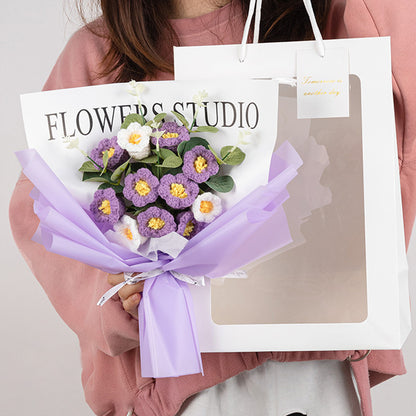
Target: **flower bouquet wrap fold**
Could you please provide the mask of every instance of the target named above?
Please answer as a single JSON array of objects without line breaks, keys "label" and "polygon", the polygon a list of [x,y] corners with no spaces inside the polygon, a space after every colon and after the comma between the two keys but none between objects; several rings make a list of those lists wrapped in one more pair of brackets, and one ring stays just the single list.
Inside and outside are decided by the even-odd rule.
[{"label": "flower bouquet wrap fold", "polygon": [[146,278],[142,300],[139,306],[139,323],[142,377],[166,377],[203,372],[193,316],[193,307],[186,276],[195,282],[202,276],[209,278],[223,277],[241,267],[291,242],[291,238],[282,204],[289,196],[286,190],[287,184],[295,177],[302,161],[289,143],[285,143],[274,153],[269,184],[260,187],[218,217],[190,240],[176,258],[160,251],[156,260],[151,260],[109,240],[92,218],[92,214],[83,209],[37,153],[31,149],[19,152],[17,156],[25,174],[35,186],[31,195],[34,200],[34,209],[40,220],[38,229],[33,239],[42,244],[51,252],[75,259],[110,273],[140,273],[153,272],[155,276]]}]

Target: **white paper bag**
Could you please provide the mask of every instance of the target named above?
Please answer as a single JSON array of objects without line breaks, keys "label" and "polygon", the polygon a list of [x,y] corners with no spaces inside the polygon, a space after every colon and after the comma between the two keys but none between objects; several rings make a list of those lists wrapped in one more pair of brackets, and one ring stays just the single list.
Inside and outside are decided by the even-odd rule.
[{"label": "white paper bag", "polygon": [[[290,84],[297,76],[297,58],[300,51],[320,52],[345,51],[348,58],[349,90],[349,117],[297,119],[298,100],[295,87],[281,86],[279,100],[279,123],[278,144],[287,139],[303,157],[313,154],[311,165],[320,163],[318,151],[322,151],[324,167],[326,151],[328,166],[322,170],[321,184],[330,190],[328,205],[313,211],[300,230],[306,242],[281,254],[247,268],[249,276],[246,280],[225,281],[222,286],[211,286],[202,291],[193,290],[201,349],[208,351],[399,349],[410,332],[410,316],[407,274],[393,105],[389,38],[367,38],[361,39],[330,40],[322,42],[298,42],[175,48],[175,76],[177,80],[201,79],[278,79]],[[303,197],[313,208],[311,201],[318,193],[324,198],[324,189],[315,189],[309,194],[304,180]],[[290,218],[291,203],[302,191],[294,179],[291,199],[284,205]],[[187,63],[192,60],[200,62],[199,71],[193,71]]]}]

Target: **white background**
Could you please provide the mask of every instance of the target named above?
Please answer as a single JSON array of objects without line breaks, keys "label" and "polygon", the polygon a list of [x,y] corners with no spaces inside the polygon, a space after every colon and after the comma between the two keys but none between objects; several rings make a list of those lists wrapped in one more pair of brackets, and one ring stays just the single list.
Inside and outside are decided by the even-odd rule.
[{"label": "white background", "polygon": [[[0,403],[1,413],[6,415],[29,414],[35,415],[88,416],[93,414],[84,402],[81,384],[78,345],[77,338],[58,317],[40,286],[33,277],[13,243],[8,223],[8,202],[20,169],[12,152],[25,148],[24,135],[19,103],[19,94],[39,91],[65,43],[79,23],[70,0],[46,0],[10,2],[0,1],[0,45],[2,57],[0,66],[2,86],[0,96],[0,112],[3,142],[1,163],[2,195],[0,202],[1,249],[0,254],[3,273],[0,289],[2,294],[0,304]],[[413,389],[416,384],[416,333],[412,332],[403,349],[408,370],[407,375],[394,378],[373,389],[374,416],[389,416],[393,414],[413,414],[416,407],[416,396]],[[408,251],[411,286],[411,297],[416,298],[416,285],[413,281],[416,273],[416,237],[414,237]],[[415,323],[416,311],[412,311]]]}]

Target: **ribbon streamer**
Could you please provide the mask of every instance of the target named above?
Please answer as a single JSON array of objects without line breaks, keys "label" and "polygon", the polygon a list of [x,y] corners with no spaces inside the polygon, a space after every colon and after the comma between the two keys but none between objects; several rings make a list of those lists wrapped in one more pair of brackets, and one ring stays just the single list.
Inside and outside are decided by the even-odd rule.
[{"label": "ribbon streamer", "polygon": [[[128,285],[136,284],[147,279],[159,276],[166,272],[162,269],[155,269],[155,270],[148,272],[136,274],[126,273],[124,275],[125,281],[118,284],[114,286],[105,293],[100,299],[97,303],[97,306],[102,306],[113,296],[121,289],[125,286]],[[174,271],[170,271],[171,275],[175,278],[185,283],[198,286],[205,286],[205,276],[192,276],[181,273]],[[224,278],[247,278],[247,274],[243,271],[240,270],[224,276]]]}]

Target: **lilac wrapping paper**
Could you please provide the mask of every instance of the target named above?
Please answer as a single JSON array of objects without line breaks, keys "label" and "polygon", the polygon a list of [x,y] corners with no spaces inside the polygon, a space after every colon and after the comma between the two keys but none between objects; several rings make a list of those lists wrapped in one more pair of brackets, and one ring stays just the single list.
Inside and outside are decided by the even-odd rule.
[{"label": "lilac wrapping paper", "polygon": [[286,186],[297,174],[297,170],[303,162],[291,145],[285,141],[273,155],[268,185],[259,187],[219,217],[189,241],[181,253],[175,259],[161,252],[157,261],[152,261],[109,241],[90,216],[72,196],[35,150],[31,149],[16,153],[24,173],[35,186],[31,194],[34,201],[34,210],[41,223],[32,239],[44,245],[47,250],[82,262],[110,273],[146,272],[160,267],[165,273],[145,281],[142,300],[139,305],[139,325],[142,377],[170,377],[203,372],[194,319],[192,300],[187,284],[174,278],[170,271],[175,271],[192,276],[221,277],[292,242],[282,203],[289,197]]}]

